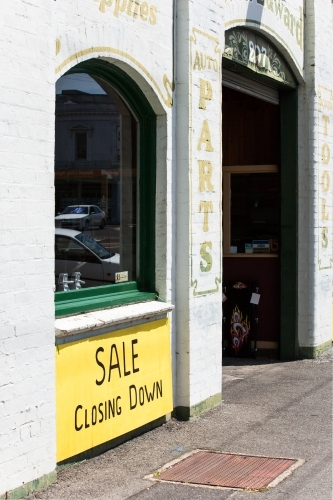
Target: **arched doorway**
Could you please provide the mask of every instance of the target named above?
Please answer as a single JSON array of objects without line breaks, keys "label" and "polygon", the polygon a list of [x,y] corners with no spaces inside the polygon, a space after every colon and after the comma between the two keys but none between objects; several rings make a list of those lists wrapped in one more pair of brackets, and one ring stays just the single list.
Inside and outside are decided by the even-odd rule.
[{"label": "arched doorway", "polygon": [[288,65],[270,42],[260,35],[242,28],[226,31],[226,47],[223,59],[223,130],[222,134],[223,154],[223,178],[224,212],[223,229],[224,251],[223,265],[225,294],[227,298],[224,309],[224,347],[230,355],[255,355],[258,349],[267,354],[279,355],[283,358],[294,358],[297,353],[297,93],[296,84]]}]

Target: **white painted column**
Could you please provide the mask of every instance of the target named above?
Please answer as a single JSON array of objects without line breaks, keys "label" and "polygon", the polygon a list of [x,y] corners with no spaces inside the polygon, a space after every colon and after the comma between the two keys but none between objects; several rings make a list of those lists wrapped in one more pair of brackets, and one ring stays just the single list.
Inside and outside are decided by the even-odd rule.
[{"label": "white painted column", "polygon": [[222,248],[221,199],[222,195],[221,156],[221,60],[222,56],[221,29],[222,16],[218,2],[211,2],[209,7],[206,2],[194,2],[184,0],[177,2],[176,51],[176,102],[177,196],[176,208],[177,212],[176,301],[177,345],[176,360],[177,366],[176,405],[180,416],[187,418],[206,408],[216,405],[220,401],[221,389],[222,294]]},{"label": "white painted column", "polygon": [[332,4],[328,2],[320,2],[308,0],[306,4],[305,33],[305,85],[300,87],[299,98],[299,270],[299,320],[298,325],[300,354],[310,356],[329,346],[332,338],[332,293],[333,241],[332,226],[333,150],[333,109]]},{"label": "white painted column", "polygon": [[15,0],[2,5],[0,41],[2,46],[0,84],[0,126],[1,232],[0,247],[1,263],[0,304],[0,497],[9,491],[43,478],[44,487],[55,478],[56,455],[55,408],[55,379],[54,366],[55,344],[54,319],[54,130],[55,84],[54,62],[55,38],[52,14],[55,2]]}]

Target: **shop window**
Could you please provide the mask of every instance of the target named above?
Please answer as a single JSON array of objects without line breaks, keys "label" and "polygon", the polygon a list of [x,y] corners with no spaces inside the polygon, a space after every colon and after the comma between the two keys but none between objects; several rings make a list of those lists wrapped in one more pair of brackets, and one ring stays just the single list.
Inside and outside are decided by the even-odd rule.
[{"label": "shop window", "polygon": [[275,165],[260,166],[224,167],[223,173],[224,213],[223,221],[224,225],[224,255],[247,255],[256,254],[277,256],[279,246],[279,232],[280,222],[279,218],[280,204],[279,176]]},{"label": "shop window", "polygon": [[[154,218],[146,215],[148,210],[154,217],[155,201],[155,117],[148,103],[133,82],[129,83],[130,96],[126,95],[125,76],[122,71],[102,62],[93,64],[93,74],[79,72],[69,78],[63,77],[58,81],[56,99],[55,187],[55,268],[56,314],[60,315],[108,306],[154,298],[154,266],[155,257],[154,230]],[[75,140],[75,160],[71,155],[71,138],[68,129]],[[103,80],[96,80],[101,69],[105,72]],[[148,110],[149,127],[144,126]],[[143,189],[149,198],[139,196]],[[98,303],[99,293],[103,298],[102,303]],[[117,75],[122,83],[118,88]],[[149,147],[146,142],[149,133]],[[136,108],[130,106],[132,100]],[[144,108],[141,115],[140,105]]]},{"label": "shop window", "polygon": [[263,100],[227,87],[223,86],[223,215],[223,250],[224,256],[268,256],[277,257],[280,239],[280,185],[278,169],[279,147],[279,106],[274,103]]}]

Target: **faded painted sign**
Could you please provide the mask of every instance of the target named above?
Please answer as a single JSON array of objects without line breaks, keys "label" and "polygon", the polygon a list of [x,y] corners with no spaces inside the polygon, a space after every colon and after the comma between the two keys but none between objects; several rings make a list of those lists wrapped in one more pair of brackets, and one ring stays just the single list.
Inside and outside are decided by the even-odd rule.
[{"label": "faded painted sign", "polygon": [[319,135],[318,139],[319,155],[319,159],[318,163],[319,167],[318,178],[319,183],[318,190],[318,218],[319,238],[318,242],[319,264],[320,269],[324,269],[331,268],[333,260],[332,221],[332,211],[333,205],[332,201],[333,173],[333,166],[332,151],[333,145],[332,140],[333,136],[332,132],[333,128],[333,90],[320,85],[318,89],[319,105],[318,127]]},{"label": "faded painted sign", "polygon": [[270,43],[265,39],[257,34],[246,29],[232,29],[225,32],[225,49],[223,55],[224,58],[241,64],[255,72],[266,76],[284,84],[295,86],[293,77],[282,57]]}]

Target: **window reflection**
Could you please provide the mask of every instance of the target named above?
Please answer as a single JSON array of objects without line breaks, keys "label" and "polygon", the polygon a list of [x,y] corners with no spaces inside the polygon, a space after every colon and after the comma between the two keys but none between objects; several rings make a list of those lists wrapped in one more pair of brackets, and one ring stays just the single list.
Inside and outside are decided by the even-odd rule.
[{"label": "window reflection", "polygon": [[58,292],[63,289],[58,283],[59,274],[68,272],[69,278],[73,272],[81,272],[81,278],[86,283],[81,287],[98,286],[115,282],[115,273],[127,270],[129,281],[137,279],[136,269],[137,213],[137,142],[138,126],[129,109],[109,85],[96,81],[88,75],[73,74],[61,78],[57,85],[56,101],[55,170],[55,222],[56,232],[55,255],[55,281]]}]

